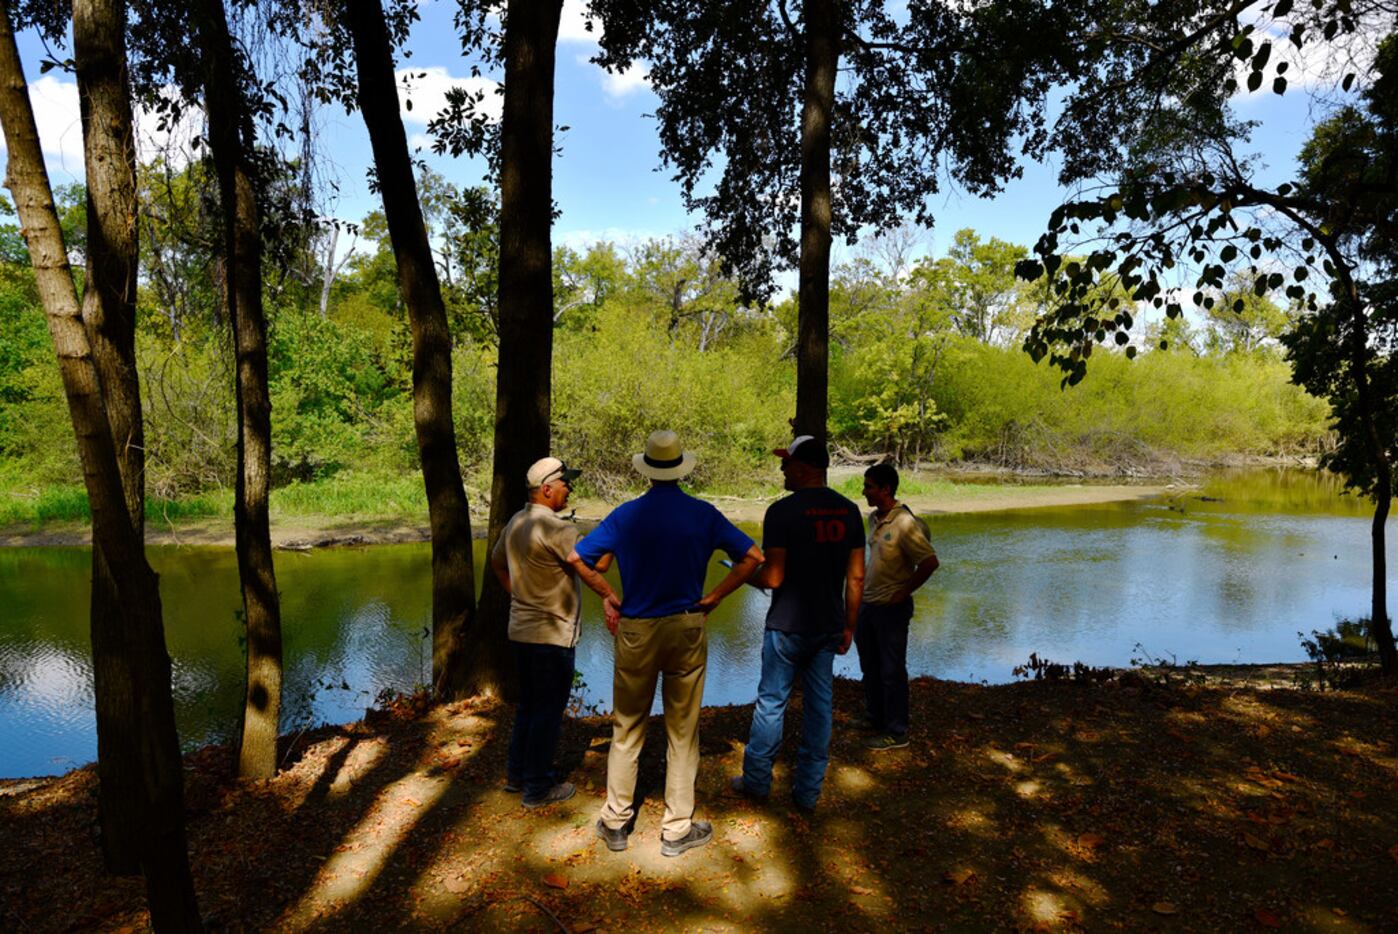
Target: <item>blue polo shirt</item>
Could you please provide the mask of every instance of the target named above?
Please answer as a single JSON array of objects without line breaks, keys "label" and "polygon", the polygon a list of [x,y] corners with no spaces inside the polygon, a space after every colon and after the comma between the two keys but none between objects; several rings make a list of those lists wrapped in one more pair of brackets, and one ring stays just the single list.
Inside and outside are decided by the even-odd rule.
[{"label": "blue polo shirt", "polygon": [[706,572],[714,550],[723,550],[735,561],[741,558],[755,542],[725,518],[713,505],[692,497],[673,485],[653,486],[647,493],[614,509],[599,526],[579,541],[575,550],[591,566],[608,551],[615,555],[622,583],[621,615],[632,618],[652,618],[673,615],[690,609],[702,598]]}]

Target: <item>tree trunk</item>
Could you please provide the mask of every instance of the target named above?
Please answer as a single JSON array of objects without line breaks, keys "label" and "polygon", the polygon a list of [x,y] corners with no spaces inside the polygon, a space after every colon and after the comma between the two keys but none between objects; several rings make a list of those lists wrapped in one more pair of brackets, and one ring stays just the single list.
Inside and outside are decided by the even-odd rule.
[{"label": "tree trunk", "polygon": [[[11,26],[8,4],[0,4],[0,119],[9,153],[6,182],[18,211],[55,350],[76,439],[93,519],[93,546],[102,553],[112,583],[122,644],[127,647],[132,706],[127,730],[136,748],[138,858],[145,877],[152,922],[158,930],[195,930],[201,927],[189,869],[183,822],[182,765],[170,687],[170,661],[165,647],[157,578],[146,560],[140,531],[132,523],[92,345],[84,326],[42,155],[28,90]],[[124,30],[117,24],[105,41],[119,42]],[[102,125],[109,116],[93,111],[92,125]]]},{"label": "tree trunk", "polygon": [[[509,0],[505,20],[505,77],[500,149],[499,341],[492,491],[487,548],[492,547],[511,516],[526,503],[526,471],[534,461],[549,454],[550,436],[553,282],[551,270],[552,180],[551,174],[555,53],[562,0]],[[484,575],[479,626],[472,638],[471,692],[514,698],[516,684],[507,639],[508,596],[492,574]]]},{"label": "tree trunk", "polygon": [[198,24],[205,68],[205,96],[211,149],[219,184],[225,265],[226,305],[233,330],[236,359],[235,391],[239,424],[238,467],[235,501],[235,543],[245,613],[247,673],[237,772],[243,778],[268,778],[276,773],[283,659],[280,612],[270,536],[269,507],[271,432],[265,321],[262,300],[262,244],[254,167],[247,155],[253,139],[250,114],[237,76],[242,70],[234,55],[222,0],[202,0]]},{"label": "tree trunk", "polygon": [[[135,355],[135,311],[138,251],[135,169],[131,109],[124,48],[125,8],[112,0],[76,0],[73,10],[74,49],[83,135],[88,204],[87,287],[83,297],[82,313],[105,403],[128,516],[137,537],[143,539],[144,487],[144,450],[141,405]],[[101,550],[94,547],[90,621],[98,750],[100,838],[105,867],[109,873],[131,875],[140,872],[137,838],[141,789],[134,724],[135,688],[128,660],[129,650],[120,621],[115,582]]]},{"label": "tree trunk", "polygon": [[339,224],[331,224],[331,237],[324,268],[322,287],[319,305],[320,317],[325,318],[328,314],[328,306],[331,289],[334,280],[336,268],[335,263],[335,255],[338,241],[339,231]]},{"label": "tree trunk", "polygon": [[397,264],[399,291],[408,309],[413,345],[414,420],[428,503],[432,544],[433,688],[438,697],[460,697],[466,678],[465,641],[474,621],[475,609],[470,518],[459,465],[451,403],[451,342],[443,300],[425,227],[399,107],[390,41],[379,0],[350,0],[342,7],[354,44],[357,65],[359,105],[370,136],[379,187],[383,197],[387,225]]},{"label": "tree trunk", "polygon": [[1395,651],[1395,642],[1390,619],[1387,614],[1386,591],[1386,554],[1385,525],[1390,511],[1392,496],[1391,483],[1381,483],[1380,491],[1376,497],[1377,503],[1371,526],[1373,576],[1371,614],[1371,631],[1379,650],[1383,671],[1391,677],[1398,673],[1398,655]]},{"label": "tree trunk", "polygon": [[829,281],[832,209],[830,175],[831,126],[838,55],[838,17],[836,0],[805,0],[804,13],[807,46],[804,99],[801,126],[801,231],[799,268],[797,377],[796,434],[811,434],[824,445],[827,436],[829,332]]}]

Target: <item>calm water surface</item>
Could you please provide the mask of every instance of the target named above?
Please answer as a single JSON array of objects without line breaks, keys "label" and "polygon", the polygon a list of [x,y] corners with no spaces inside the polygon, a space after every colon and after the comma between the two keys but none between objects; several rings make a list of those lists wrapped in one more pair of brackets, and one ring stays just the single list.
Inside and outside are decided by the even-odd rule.
[{"label": "calm water surface", "polygon": [[[1345,496],[1329,478],[1296,472],[1251,472],[1217,477],[1199,491],[1157,501],[926,517],[943,566],[918,596],[909,653],[911,671],[951,679],[1005,681],[1031,651],[1056,660],[1123,666],[1142,653],[1208,662],[1301,660],[1297,631],[1331,626],[1337,617],[1367,615],[1369,595],[1367,506]],[[282,598],[286,667],[283,729],[357,719],[382,689],[409,690],[428,678],[429,552],[426,544],[276,554]],[[0,777],[57,774],[96,757],[88,633],[89,551],[81,548],[0,548]],[[236,564],[231,549],[164,547],[149,550],[161,582],[181,738],[187,748],[227,738],[237,722],[243,674]],[[767,597],[746,587],[711,617],[706,704],[746,703],[754,699]],[[585,590],[584,635],[577,654],[589,704],[610,707],[611,648],[596,600]],[[837,661],[837,673],[858,676],[853,653]],[[1398,561],[1390,556],[1390,592],[1398,592]],[[725,573],[715,562],[710,582]]]}]

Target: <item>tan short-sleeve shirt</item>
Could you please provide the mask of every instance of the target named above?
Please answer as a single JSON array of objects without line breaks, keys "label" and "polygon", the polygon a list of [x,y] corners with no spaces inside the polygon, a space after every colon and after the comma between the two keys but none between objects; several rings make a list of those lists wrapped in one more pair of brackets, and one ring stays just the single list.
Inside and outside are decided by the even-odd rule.
[{"label": "tan short-sleeve shirt", "polygon": [[869,552],[863,598],[863,602],[873,604],[888,604],[913,576],[918,566],[927,558],[935,556],[926,524],[901,503],[880,520],[875,511],[870,514],[868,523],[869,533],[868,538]]},{"label": "tan short-sleeve shirt", "polygon": [[508,637],[511,641],[572,647],[578,643],[580,627],[580,582],[566,561],[581,535],[576,525],[559,517],[547,506],[531,502],[513,516],[497,540],[491,559],[497,561],[503,556],[508,566],[512,592],[509,618]]}]

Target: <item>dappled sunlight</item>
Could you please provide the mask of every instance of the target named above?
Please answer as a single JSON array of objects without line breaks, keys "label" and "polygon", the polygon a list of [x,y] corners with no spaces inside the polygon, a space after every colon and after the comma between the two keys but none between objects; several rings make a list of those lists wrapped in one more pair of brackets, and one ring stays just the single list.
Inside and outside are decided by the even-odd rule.
[{"label": "dappled sunlight", "polygon": [[333,916],[348,902],[357,899],[372,886],[388,859],[427,812],[450,786],[450,780],[444,777],[429,777],[414,773],[388,785],[358,825],[327,860],[298,905],[280,919],[278,925],[293,929],[303,929],[328,914]]},{"label": "dappled sunlight", "polygon": [[1094,908],[1101,908],[1110,903],[1112,899],[1107,889],[1097,881],[1073,869],[1065,868],[1053,871],[1045,876],[1045,880],[1055,888],[1072,892],[1074,896]]},{"label": "dappled sunlight", "polygon": [[1306,905],[1298,914],[1298,919],[1309,929],[1320,931],[1337,932],[1341,934],[1371,931],[1371,926],[1352,917],[1348,911],[1342,907],[1336,906]]},{"label": "dappled sunlight", "polygon": [[1042,784],[1040,781],[1031,779],[1015,783],[1014,788],[1015,792],[1019,797],[1027,799],[1035,798],[1040,796],[1047,797]]},{"label": "dappled sunlight", "polygon": [[[999,828],[996,822],[985,813],[981,808],[973,807],[961,807],[950,812],[943,821],[946,827],[976,836],[991,837],[999,834]],[[993,806],[987,809],[994,810]]]},{"label": "dappled sunlight", "polygon": [[877,788],[876,778],[862,767],[847,765],[833,765],[826,777],[827,784],[833,784],[838,791],[845,794],[862,795],[870,792]]},{"label": "dappled sunlight", "polygon": [[985,750],[985,757],[990,761],[1013,773],[1018,773],[1026,770],[1026,765],[1013,754],[992,748]]},{"label": "dappled sunlight", "polygon": [[1078,926],[1083,919],[1083,905],[1077,898],[1057,892],[1050,892],[1038,887],[1031,887],[1022,894],[1019,907],[1031,925],[1052,927],[1060,926]]}]

